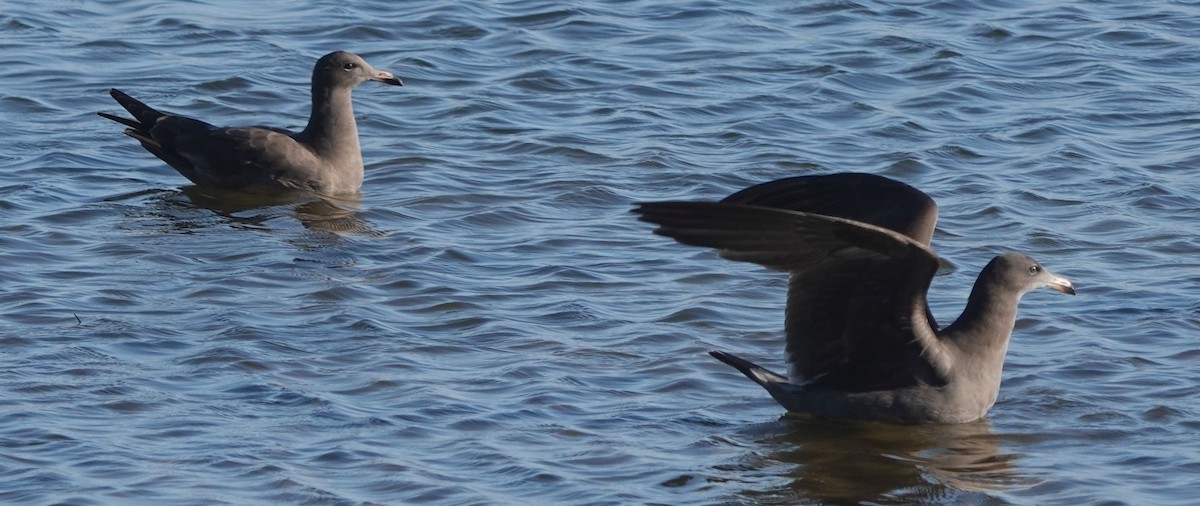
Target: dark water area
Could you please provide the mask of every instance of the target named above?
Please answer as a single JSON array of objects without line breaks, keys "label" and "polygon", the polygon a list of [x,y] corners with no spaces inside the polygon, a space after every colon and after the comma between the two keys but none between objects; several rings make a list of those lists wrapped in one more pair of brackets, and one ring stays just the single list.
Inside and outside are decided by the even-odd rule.
[{"label": "dark water area", "polygon": [[[1200,7],[1184,2],[543,2],[143,2],[114,0],[10,3],[0,13],[0,472],[0,504],[72,504],[1191,504],[1200,492],[1200,224]],[[823,422],[788,415],[757,386],[705,353],[720,348],[782,371],[784,275],[655,236],[628,212],[633,201],[720,198],[744,187],[783,176],[864,171],[900,179],[929,193],[941,206],[934,246],[945,263],[930,292],[931,309],[943,324],[957,317],[977,271],[1000,250],[1020,249],[1077,284],[1078,298],[1041,290],[1024,296],[999,399],[986,420],[964,425],[911,427]],[[336,48],[354,51],[406,81],[404,88],[364,85],[354,95],[367,172],[362,197],[343,201],[265,200],[194,187],[94,112],[119,110],[106,91],[115,86],[157,107],[218,123],[303,128],[309,108],[308,81],[314,59]]]}]

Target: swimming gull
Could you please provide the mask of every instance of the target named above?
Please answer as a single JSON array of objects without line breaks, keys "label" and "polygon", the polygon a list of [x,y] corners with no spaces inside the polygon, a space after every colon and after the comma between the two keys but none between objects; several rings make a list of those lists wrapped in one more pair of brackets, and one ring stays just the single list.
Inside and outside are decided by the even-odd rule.
[{"label": "swimming gull", "polygon": [[128,126],[124,133],[138,140],[143,147],[197,185],[240,190],[258,189],[303,190],[329,195],[357,194],[362,184],[364,170],[356,123],[352,108],[351,90],[362,82],[373,81],[399,86],[403,83],[390,73],[376,70],[360,57],[349,52],[337,51],[318,59],[312,77],[312,107],[308,124],[302,132],[295,133],[279,128],[261,126],[239,127],[217,127],[201,121],[156,110],[116,89],[109,90],[114,99],[132,115],[130,119],[102,112],[98,115]]},{"label": "swimming gull", "polygon": [[710,355],[732,366],[763,387],[787,410],[827,418],[873,420],[900,423],[961,423],[983,418],[998,397],[1003,361],[1015,323],[1018,301],[1025,292],[1044,286],[1074,296],[1074,286],[1024,254],[1009,251],[993,258],[978,276],[962,313],[953,324],[939,329],[928,307],[925,296],[940,262],[930,246],[938,209],[931,198],[911,186],[882,176],[848,173],[787,178],[751,187],[718,202],[655,202],[636,205],[639,219],[659,225],[655,232],[685,244],[717,248],[721,257],[758,264],[790,274],[785,320],[786,352],[790,379],[726,352],[714,351]]}]

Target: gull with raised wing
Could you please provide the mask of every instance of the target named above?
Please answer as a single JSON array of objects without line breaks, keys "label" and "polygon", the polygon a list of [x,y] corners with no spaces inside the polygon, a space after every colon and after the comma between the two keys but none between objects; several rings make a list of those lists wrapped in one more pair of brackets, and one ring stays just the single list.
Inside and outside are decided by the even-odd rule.
[{"label": "gull with raised wing", "polygon": [[685,244],[716,248],[723,258],[754,263],[790,274],[785,321],[788,376],[777,374],[731,354],[716,350],[709,354],[734,367],[767,390],[786,410],[827,418],[872,420],[902,423],[959,423],[981,419],[997,400],[1004,359],[1016,318],[1018,302],[1024,293],[1043,286],[1074,296],[1074,286],[1022,253],[1007,252],[993,258],[978,276],[962,313],[952,325],[939,328],[929,310],[925,296],[940,263],[930,245],[938,210],[932,199],[915,188],[889,178],[867,174],[847,173],[783,179],[751,187],[718,202],[656,202],[639,204],[635,210],[641,220],[659,225],[654,232]]}]

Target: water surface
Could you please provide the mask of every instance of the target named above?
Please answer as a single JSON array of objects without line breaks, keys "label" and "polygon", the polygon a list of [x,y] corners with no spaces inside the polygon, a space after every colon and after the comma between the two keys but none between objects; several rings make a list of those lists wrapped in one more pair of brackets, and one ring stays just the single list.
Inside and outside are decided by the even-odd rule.
[{"label": "water surface", "polygon": [[[1186,504],[1200,491],[1199,403],[1200,191],[1200,8],[1186,3],[898,2],[439,2],[252,2],[224,4],[111,0],[9,5],[0,16],[0,129],[6,138],[0,169],[0,502],[19,504],[358,504],[1051,503]],[[632,201],[663,199],[717,199],[745,186],[781,177],[854,170],[896,177],[933,195],[942,210],[934,245],[946,264],[929,298],[943,324],[956,317],[977,271],[999,250],[1021,249],[1078,285],[1078,298],[1043,290],[1025,296],[997,404],[985,421],[955,426],[897,427],[789,418],[760,388],[705,354],[721,348],[782,371],[784,276],[657,237],[628,213]],[[219,123],[303,127],[312,61],[332,49],[352,50],[405,80],[405,88],[364,85],[354,93],[368,172],[362,198],[342,202],[264,201],[195,188],[93,112],[118,110],[106,90],[115,86],[155,106]]]}]

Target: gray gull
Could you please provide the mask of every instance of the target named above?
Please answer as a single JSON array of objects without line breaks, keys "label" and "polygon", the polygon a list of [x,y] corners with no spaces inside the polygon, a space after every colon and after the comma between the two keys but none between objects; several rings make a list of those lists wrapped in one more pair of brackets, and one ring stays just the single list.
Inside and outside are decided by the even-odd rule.
[{"label": "gray gull", "polygon": [[337,51],[320,58],[314,68],[312,78],[312,107],[308,124],[302,132],[295,133],[279,128],[261,126],[239,127],[219,127],[194,119],[156,110],[116,89],[109,90],[112,97],[134,117],[130,119],[101,112],[99,115],[127,126],[124,133],[138,140],[143,147],[197,185],[239,190],[304,190],[326,195],[356,194],[362,185],[364,170],[356,123],[352,108],[351,90],[362,82],[373,81],[399,86],[403,83],[390,73],[376,70],[360,57],[352,53]]},{"label": "gray gull", "polygon": [[978,276],[962,313],[953,324],[939,329],[928,307],[925,296],[940,263],[930,245],[938,210],[931,197],[910,186],[882,176],[848,173],[787,178],[750,187],[719,202],[655,202],[636,205],[640,220],[659,225],[654,232],[685,244],[717,248],[723,258],[754,263],[790,274],[785,320],[787,377],[723,351],[709,352],[760,385],[786,410],[825,418],[870,420],[900,423],[960,423],[981,419],[997,400],[1004,358],[1015,323],[1018,303],[1024,293],[1043,286],[1075,296],[1074,286],[1024,254],[1009,251],[993,258]]}]

